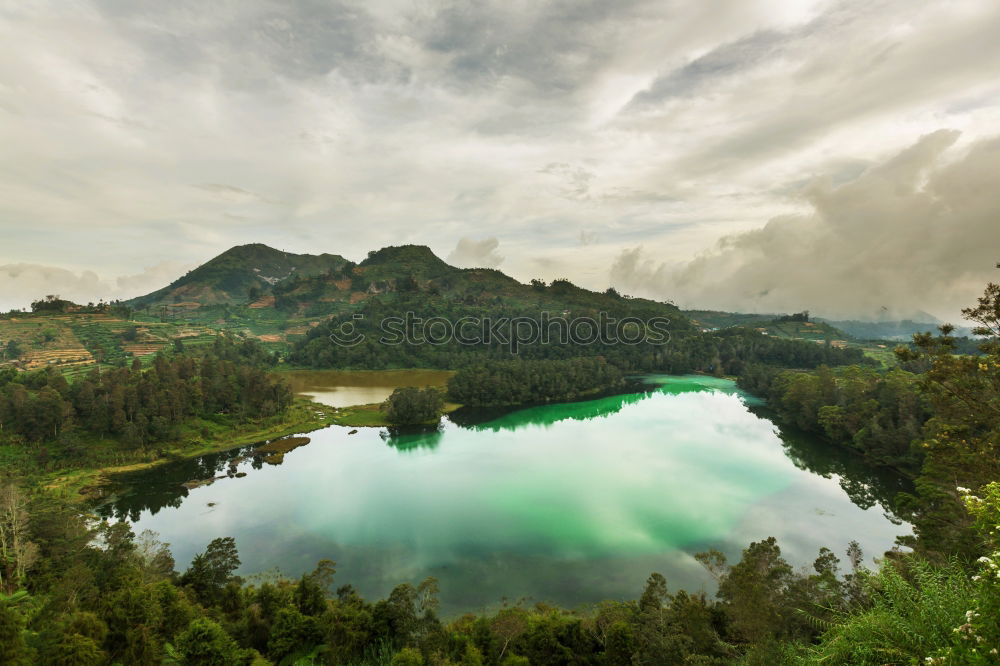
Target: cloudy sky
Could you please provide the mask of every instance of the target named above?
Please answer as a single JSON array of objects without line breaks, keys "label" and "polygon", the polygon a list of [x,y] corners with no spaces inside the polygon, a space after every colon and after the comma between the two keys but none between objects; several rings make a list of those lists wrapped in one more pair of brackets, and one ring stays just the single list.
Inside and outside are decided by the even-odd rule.
[{"label": "cloudy sky", "polygon": [[418,242],[459,264],[496,266],[521,279],[566,277],[595,289],[609,285],[686,305],[764,311],[802,309],[838,316],[923,310],[950,319],[979,292],[1000,259],[1000,5],[996,0],[618,0],[447,2],[433,0],[164,2],[160,0],[53,1],[0,0],[0,309],[52,291],[78,299],[134,295],[154,289],[236,243],[261,242],[294,252],[334,252],[359,261],[370,248]]}]

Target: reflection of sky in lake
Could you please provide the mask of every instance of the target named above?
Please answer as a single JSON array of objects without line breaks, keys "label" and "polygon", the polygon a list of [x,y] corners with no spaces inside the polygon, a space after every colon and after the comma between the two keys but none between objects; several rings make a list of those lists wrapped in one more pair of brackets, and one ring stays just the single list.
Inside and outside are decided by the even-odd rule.
[{"label": "reflection of sky in lake", "polygon": [[522,596],[572,605],[606,598],[635,598],[651,570],[663,572],[673,588],[701,589],[709,579],[690,555],[712,546],[734,556],[751,541],[774,535],[795,565],[807,565],[824,544],[841,554],[849,541],[856,538],[870,556],[882,553],[905,528],[889,523],[878,504],[866,511],[852,504],[835,477],[825,478],[795,467],[789,459],[771,421],[754,416],[725,380],[675,378],[659,392],[519,410],[472,429],[446,422],[439,435],[380,436],[379,429],[362,429],[354,436],[338,426],[311,433],[312,443],[286,454],[283,464],[255,469],[241,462],[245,478],[227,478],[191,491],[181,506],[143,514],[135,530],[152,529],[170,543],[181,568],[215,536],[236,536],[245,573],[275,568],[294,576],[326,556],[338,562],[338,582],[351,583],[368,597],[383,596],[398,582],[437,575],[445,611],[467,610]]}]

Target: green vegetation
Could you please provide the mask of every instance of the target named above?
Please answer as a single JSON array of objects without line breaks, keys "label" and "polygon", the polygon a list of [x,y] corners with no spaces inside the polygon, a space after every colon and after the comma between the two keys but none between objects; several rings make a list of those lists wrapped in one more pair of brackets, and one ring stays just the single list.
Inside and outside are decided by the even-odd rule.
[{"label": "green vegetation", "polygon": [[954,562],[939,567],[919,559],[911,559],[906,567],[886,565],[876,573],[868,573],[862,578],[863,590],[869,606],[854,613],[843,612],[812,653],[818,662],[846,664],[918,663],[951,643],[955,630],[963,621],[976,587],[965,569]]},{"label": "green vegetation", "polygon": [[[79,508],[42,485],[53,471],[92,465],[109,453],[123,458],[154,456],[200,427],[199,440],[279,425],[297,408],[287,387],[264,370],[274,359],[260,344],[236,344],[221,336],[197,353],[185,349],[110,370],[99,367],[71,382],[57,372],[22,373],[0,368],[0,452],[8,478],[0,479],[0,662],[7,664],[504,664],[816,663],[831,664],[996,664],[1000,647],[1000,455],[1000,285],[990,284],[977,306],[964,311],[983,340],[978,355],[967,355],[950,327],[914,337],[914,344],[897,352],[900,368],[876,371],[860,349],[796,339],[806,318],[771,321],[785,335],[766,335],[743,326],[702,334],[671,305],[585,291],[565,281],[522,285],[498,272],[454,270],[417,245],[383,249],[356,266],[327,255],[325,272],[290,274],[268,247],[244,246],[254,261],[275,258],[264,281],[237,251],[199,274],[197,270],[151,300],[166,313],[165,299],[273,296],[276,312],[368,322],[410,307],[426,316],[458,317],[485,311],[515,317],[558,307],[571,319],[604,310],[620,316],[672,316],[670,345],[525,345],[521,361],[510,361],[503,346],[378,345],[374,339],[351,348],[331,345],[319,325],[294,347],[291,357],[296,363],[319,367],[447,367],[462,370],[449,382],[450,397],[481,406],[558,399],[615,384],[622,372],[663,371],[738,375],[742,385],[765,395],[783,419],[915,476],[915,490],[896,497],[894,509],[913,525],[914,536],[899,540],[914,552],[891,551],[874,572],[864,569],[859,548],[851,544],[846,574],[832,551],[821,549],[811,572],[795,572],[772,537],[750,544],[734,564],[714,550],[696,556],[718,582],[716,597],[671,590],[661,575],[653,573],[636,601],[611,601],[578,611],[521,604],[444,621],[437,615],[436,582],[401,583],[384,600],[365,601],[347,584],[333,590],[334,564],[325,560],[298,580],[243,581],[233,574],[241,562],[233,539],[219,536],[179,574],[168,547],[149,532],[135,537],[126,522],[94,524]],[[39,302],[37,315],[6,318],[22,356],[76,337],[68,305],[55,297]],[[442,408],[439,393],[401,390],[381,409],[374,405],[331,417],[408,422]],[[139,342],[145,328],[122,319],[121,341]],[[78,334],[93,348],[111,346],[95,331]],[[292,440],[269,453],[280,456]]]},{"label": "green vegetation", "polygon": [[[577,357],[601,357],[625,373],[660,372],[683,374],[700,371],[722,376],[740,374],[747,364],[764,363],[786,367],[805,368],[866,362],[863,350],[765,336],[751,329],[735,328],[704,334],[696,333],[686,320],[671,318],[670,343],[639,342],[635,344],[607,343],[579,344],[553,336],[548,342],[525,343],[518,347],[518,358],[529,360],[561,360]],[[294,364],[307,367],[380,369],[410,367],[457,369],[511,359],[509,341],[516,334],[510,321],[498,325],[490,341],[482,344],[464,344],[457,339],[429,342],[425,340],[388,345],[380,340],[386,335],[377,324],[403,310],[418,312],[422,318],[439,317],[454,322],[470,317],[482,317],[483,307],[463,304],[453,299],[429,299],[419,294],[396,299],[392,306],[380,301],[367,302],[358,312],[332,318],[328,325],[312,328],[305,339],[296,343],[288,358]],[[605,312],[619,320],[634,317],[644,321],[671,315],[673,307],[632,298],[613,302],[604,302]],[[499,306],[490,315],[514,321],[517,317],[535,320],[542,326],[538,309],[516,309]],[[340,346],[330,339],[331,331],[350,324],[364,339],[352,346]],[[565,315],[566,326],[573,327],[577,321],[593,321],[597,312],[589,309]],[[613,297],[586,291],[599,303]]]},{"label": "green vegetation", "polygon": [[412,425],[426,423],[437,423],[444,407],[444,395],[442,391],[433,387],[420,388],[412,387],[402,387],[394,390],[384,404],[384,410],[387,422],[394,425]]},{"label": "green vegetation", "polygon": [[173,313],[202,305],[252,302],[261,298],[270,287],[283,281],[304,276],[323,274],[338,270],[348,262],[340,256],[327,254],[315,255],[298,255],[280,251],[261,244],[250,244],[232,248],[183,276],[166,287],[143,297],[131,300],[129,304],[139,310]]},{"label": "green vegetation", "polygon": [[[508,664],[759,663],[908,664],[930,658],[942,663],[989,663],[1000,638],[995,621],[998,595],[994,559],[987,556],[979,566],[991,575],[974,578],[959,563],[934,564],[915,556],[898,556],[873,572],[859,565],[863,556],[855,544],[848,550],[849,571],[841,576],[837,556],[823,548],[810,572],[795,572],[772,538],[752,543],[732,565],[714,550],[696,556],[719,581],[717,598],[671,590],[663,576],[653,573],[635,600],[606,602],[573,612],[541,604],[504,606],[495,611],[443,620],[437,614],[437,583],[432,577],[416,585],[402,582],[384,600],[365,601],[347,584],[334,588],[335,563],[321,560],[313,572],[292,580],[275,575],[247,581],[233,575],[241,561],[233,538],[217,537],[179,574],[169,548],[151,531],[135,536],[126,523],[90,527],[72,508],[45,495],[6,484],[0,489],[0,523],[5,547],[0,565],[4,595],[0,609],[0,652],[7,663],[251,664],[308,663],[351,664]],[[993,483],[984,499],[968,498],[984,528],[1000,522],[1000,485]]]},{"label": "green vegetation", "polygon": [[920,390],[919,376],[898,368],[885,372],[866,367],[850,366],[835,371],[823,365],[814,372],[782,371],[766,366],[753,366],[745,371],[737,381],[741,387],[765,398],[781,419],[805,431],[818,434],[839,445],[848,446],[862,453],[873,463],[893,467],[914,476],[919,470],[923,459],[923,450],[915,445],[930,414],[928,403]]},{"label": "green vegetation", "polygon": [[72,383],[53,369],[31,373],[18,373],[11,368],[0,369],[0,465],[8,472],[41,480],[51,489],[71,493],[101,484],[109,472],[154,464],[181,456],[189,456],[318,428],[333,422],[334,417],[307,400],[294,401],[286,383],[265,370],[275,360],[252,341],[238,343],[218,337],[211,347],[203,347],[200,354],[159,355],[147,369],[136,360],[132,367],[101,371],[96,368]]},{"label": "green vegetation", "polygon": [[481,407],[505,406],[568,400],[620,388],[625,384],[622,373],[602,359],[578,358],[567,360],[507,361],[494,361],[461,370],[448,381],[448,392],[450,399],[468,406]]},{"label": "green vegetation", "polygon": [[102,373],[95,369],[87,378],[71,385],[60,374],[50,371],[19,376],[10,370],[5,371],[0,383],[0,421],[3,425],[3,438],[11,444],[57,443],[68,457],[80,445],[78,438],[109,436],[118,439],[125,448],[140,448],[176,437],[177,430],[188,418],[227,415],[240,421],[277,415],[285,411],[293,400],[288,386],[273,379],[262,369],[252,365],[236,363],[225,357],[242,355],[232,347],[219,343],[216,354],[201,357],[157,355],[152,368],[145,371],[137,360],[131,369],[122,368]]}]

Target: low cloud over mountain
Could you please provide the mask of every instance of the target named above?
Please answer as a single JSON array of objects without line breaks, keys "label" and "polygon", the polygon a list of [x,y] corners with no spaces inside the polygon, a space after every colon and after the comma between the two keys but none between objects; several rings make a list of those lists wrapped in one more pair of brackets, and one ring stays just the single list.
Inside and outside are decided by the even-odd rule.
[{"label": "low cloud over mountain", "polygon": [[873,316],[887,308],[901,317],[922,309],[954,320],[960,308],[971,304],[986,280],[996,279],[994,267],[1000,257],[1000,138],[979,141],[962,150],[955,146],[959,132],[943,130],[924,136],[912,146],[864,170],[859,176],[839,183],[829,176],[813,180],[801,188],[800,196],[809,212],[775,217],[761,228],[724,237],[706,253],[680,265],[661,262],[638,246],[621,252],[611,270],[611,284],[628,292],[675,299],[681,305],[725,309],[769,311],[811,310],[827,316]]}]

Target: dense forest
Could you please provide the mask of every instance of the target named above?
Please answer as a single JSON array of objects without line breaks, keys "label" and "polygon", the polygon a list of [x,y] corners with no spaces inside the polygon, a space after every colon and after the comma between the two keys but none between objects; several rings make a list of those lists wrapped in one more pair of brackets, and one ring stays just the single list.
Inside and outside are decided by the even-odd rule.
[{"label": "dense forest", "polygon": [[88,454],[110,442],[113,447],[127,452],[180,437],[188,427],[200,421],[231,423],[276,416],[286,411],[294,399],[288,385],[268,372],[267,368],[275,359],[253,342],[236,342],[219,336],[214,345],[200,353],[159,354],[148,369],[136,358],[130,367],[105,369],[95,367],[88,375],[72,383],[54,369],[21,374],[11,368],[0,370],[0,445],[31,452],[43,464],[49,457],[58,457],[60,462],[81,462]]},{"label": "dense forest", "polygon": [[461,370],[448,380],[448,395],[454,401],[471,407],[490,407],[549,402],[555,400],[568,400],[619,388],[625,384],[621,371],[599,358],[578,358],[566,360],[531,360],[493,361]]},{"label": "dense forest", "polygon": [[[296,343],[287,358],[291,363],[312,368],[378,369],[415,367],[457,369],[513,358],[510,341],[518,336],[517,321],[534,320],[538,329],[551,326],[551,336],[545,341],[525,342],[517,346],[517,358],[529,360],[560,360],[582,357],[601,357],[624,372],[664,372],[678,374],[700,371],[719,375],[739,375],[747,365],[758,363],[794,368],[814,368],[824,364],[831,366],[868,363],[860,349],[833,347],[826,344],[764,336],[746,328],[733,328],[706,334],[697,334],[683,316],[669,324],[669,337],[653,341],[626,343],[611,340],[580,344],[560,336],[559,331],[577,326],[582,330],[600,317],[598,312],[588,310],[543,321],[537,310],[510,308],[487,308],[496,325],[490,337],[468,344],[453,336],[439,340],[415,337],[385,343],[387,336],[380,323],[408,308],[407,301],[393,307],[372,300],[358,313],[332,318],[327,325],[313,328],[304,339]],[[426,321],[433,317],[453,322],[482,316],[483,306],[442,300],[425,313]],[[656,308],[622,298],[620,309],[608,313],[620,320],[630,316],[649,321],[661,314]],[[359,341],[340,345],[332,340],[345,329]],[[427,308],[426,300],[415,298],[408,306]],[[652,339],[659,331],[646,331]]]},{"label": "dense forest", "polygon": [[872,463],[894,467],[912,476],[918,472],[923,459],[923,450],[914,446],[931,414],[927,399],[920,389],[920,376],[896,367],[884,373],[870,367],[852,366],[835,369],[823,366],[812,372],[781,370],[769,366],[757,365],[747,368],[738,380],[738,385],[767,399],[769,407],[775,411],[783,422],[792,424],[802,430],[823,436],[835,444],[848,446],[864,454]]}]

